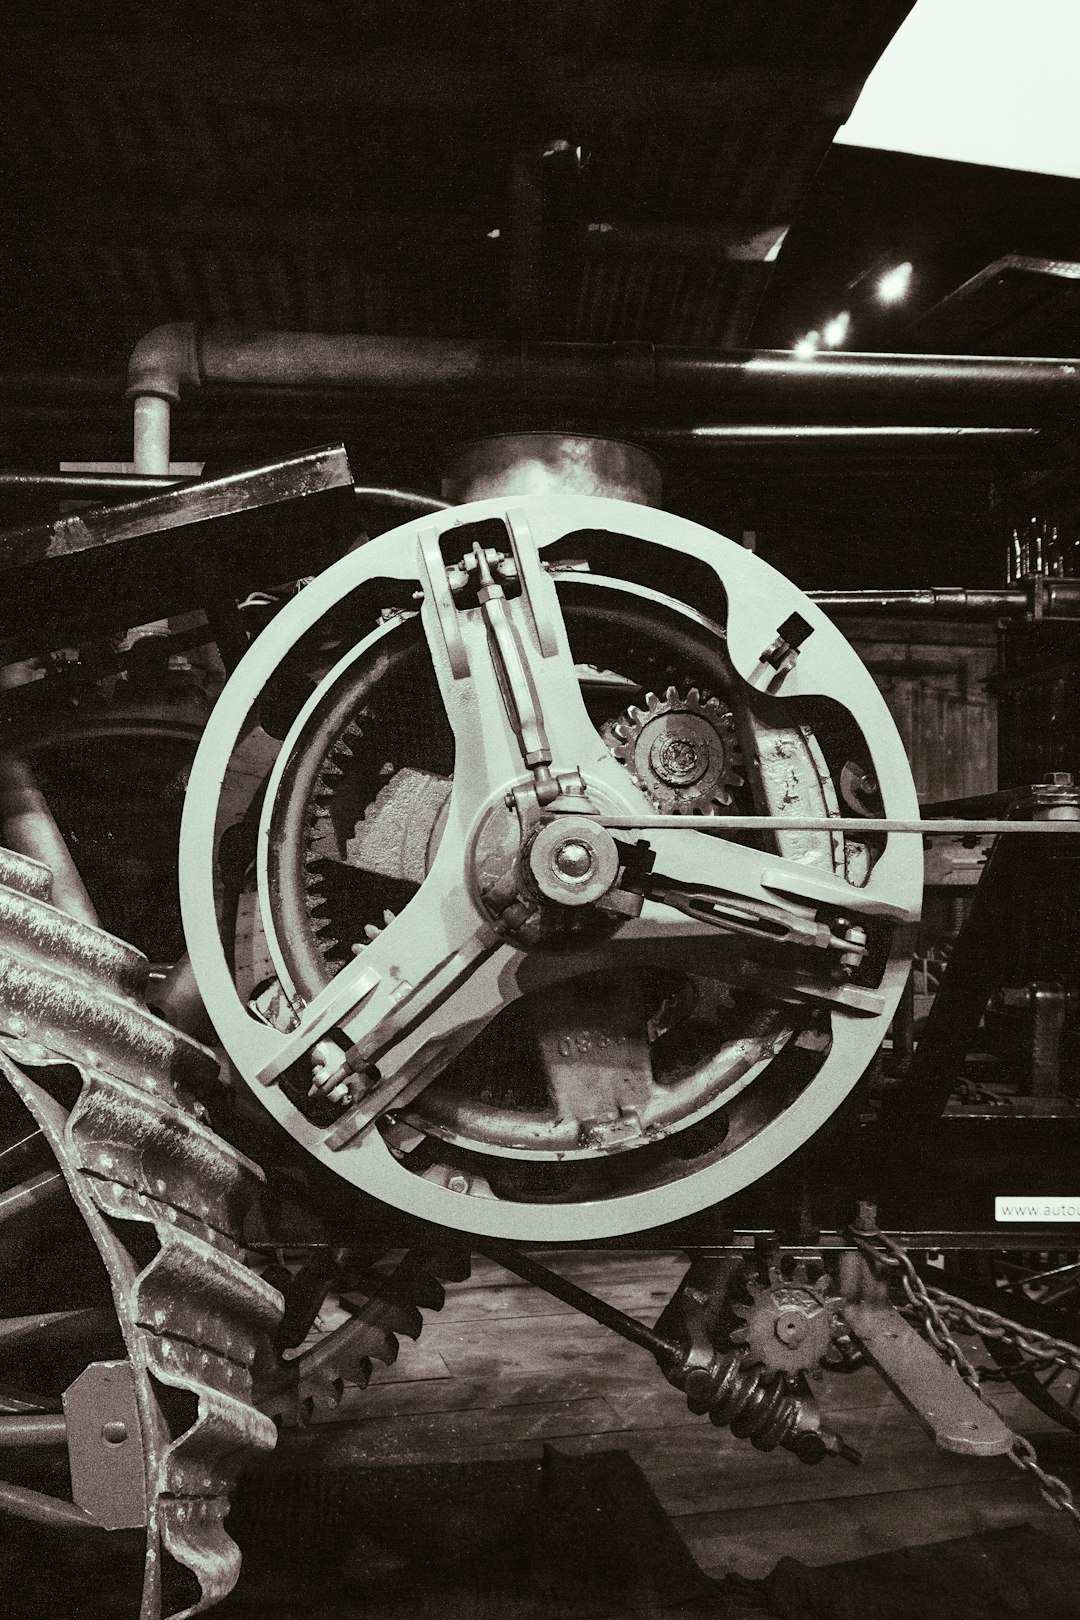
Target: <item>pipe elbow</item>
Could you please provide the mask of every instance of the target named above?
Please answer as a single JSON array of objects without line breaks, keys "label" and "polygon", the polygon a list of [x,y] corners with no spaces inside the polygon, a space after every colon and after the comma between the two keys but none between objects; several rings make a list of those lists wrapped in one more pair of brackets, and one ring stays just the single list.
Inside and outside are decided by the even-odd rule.
[{"label": "pipe elbow", "polygon": [[195,324],[190,322],[176,322],[159,325],[144,335],[136,344],[130,355],[127,370],[126,397],[154,396],[168,400],[173,404],[179,403],[181,386],[197,386],[201,380]]}]

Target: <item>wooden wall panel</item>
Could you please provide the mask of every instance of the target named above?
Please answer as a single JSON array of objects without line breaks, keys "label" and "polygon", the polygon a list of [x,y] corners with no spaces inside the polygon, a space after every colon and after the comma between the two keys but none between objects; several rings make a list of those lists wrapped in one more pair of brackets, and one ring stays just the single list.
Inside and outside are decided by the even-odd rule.
[{"label": "wooden wall panel", "polygon": [[843,621],[841,626],[881,688],[907,749],[920,799],[930,801],[993,792],[997,787],[997,704],[985,685],[997,668],[996,632],[993,626],[958,622],[909,621],[885,618]]}]

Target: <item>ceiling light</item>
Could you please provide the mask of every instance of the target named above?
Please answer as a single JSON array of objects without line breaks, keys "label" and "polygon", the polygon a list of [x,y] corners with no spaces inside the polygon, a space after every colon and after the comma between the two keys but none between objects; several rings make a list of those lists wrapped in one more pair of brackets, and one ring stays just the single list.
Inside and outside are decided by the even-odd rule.
[{"label": "ceiling light", "polygon": [[883,303],[895,303],[904,299],[910,288],[913,272],[913,265],[909,262],[904,262],[885,272],[879,279],[877,285],[877,296]]},{"label": "ceiling light", "polygon": [[820,335],[816,330],[808,333],[797,341],[793,347],[793,356],[798,359],[809,359],[814,357],[819,347],[820,341]]},{"label": "ceiling light", "polygon": [[842,346],[847,338],[850,326],[850,316],[848,312],[844,311],[832,318],[822,327],[822,341],[828,347],[834,348]]}]

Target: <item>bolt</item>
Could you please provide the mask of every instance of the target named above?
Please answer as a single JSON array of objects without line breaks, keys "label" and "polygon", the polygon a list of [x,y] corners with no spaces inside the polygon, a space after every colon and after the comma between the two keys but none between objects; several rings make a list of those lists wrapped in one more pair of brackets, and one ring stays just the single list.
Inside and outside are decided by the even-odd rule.
[{"label": "bolt", "polygon": [[868,938],[865,928],[845,924],[843,936],[851,948],[840,953],[839,958],[840,967],[852,972],[859,967],[864,957]]},{"label": "bolt", "polygon": [[561,876],[572,879],[582,879],[588,875],[593,865],[593,855],[588,846],[578,841],[569,841],[559,847],[555,855],[554,864]]},{"label": "bolt", "polygon": [[447,1184],[449,1190],[454,1192],[463,1194],[468,1192],[469,1188],[469,1183],[467,1178],[461,1174],[455,1174],[450,1177]]},{"label": "bolt", "polygon": [[111,1445],[120,1445],[128,1439],[128,1431],[125,1423],[120,1420],[109,1420],[102,1425],[101,1434],[104,1441]]}]

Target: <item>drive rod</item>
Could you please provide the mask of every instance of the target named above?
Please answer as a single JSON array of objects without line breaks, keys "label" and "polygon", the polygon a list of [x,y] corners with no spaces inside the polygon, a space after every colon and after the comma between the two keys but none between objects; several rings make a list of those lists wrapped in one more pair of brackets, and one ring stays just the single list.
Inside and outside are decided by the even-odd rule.
[{"label": "drive rod", "polygon": [[679,1346],[639,1321],[591,1294],[509,1245],[492,1239],[472,1243],[474,1249],[520,1277],[628,1340],[650,1351],[662,1365],[678,1358],[680,1354]]},{"label": "drive rod", "polygon": [[862,817],[813,817],[754,815],[643,814],[639,816],[607,816],[599,818],[599,824],[612,830],[757,831],[767,828],[800,831],[908,833],[926,837],[1011,834],[1036,835],[1057,833],[1080,837],[1080,818],[1035,822],[959,819],[920,820]]}]

